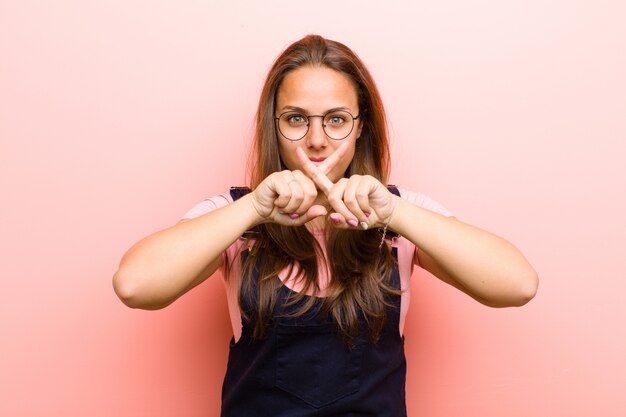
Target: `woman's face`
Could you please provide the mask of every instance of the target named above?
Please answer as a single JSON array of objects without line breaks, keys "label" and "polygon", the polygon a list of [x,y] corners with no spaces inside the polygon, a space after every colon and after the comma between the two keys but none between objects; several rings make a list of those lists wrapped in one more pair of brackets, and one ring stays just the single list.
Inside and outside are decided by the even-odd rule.
[{"label": "woman's face", "polygon": [[[330,119],[327,124],[327,131],[332,134],[334,128],[332,123],[342,123],[342,119],[333,117],[336,113],[328,112],[339,110],[347,111],[355,117],[359,115],[357,92],[353,82],[345,75],[327,67],[319,67],[305,66],[291,72],[284,78],[277,92],[276,101],[276,116],[293,111],[297,114],[306,115],[329,115]],[[361,133],[362,127],[361,118],[354,120],[354,127],[348,136],[341,140],[335,140],[328,137],[323,128],[321,116],[309,118],[310,125],[307,133],[301,140],[293,141],[286,138],[278,131],[278,140],[280,157],[289,170],[303,170],[296,156],[296,148],[301,146],[305,153],[314,163],[318,164],[331,154],[344,142],[348,142],[348,150],[339,162],[331,170],[327,175],[331,181],[336,182],[343,177],[354,155],[356,142]],[[296,123],[301,123],[302,119],[297,116],[292,120]],[[346,120],[345,123],[352,123],[352,120]]]}]

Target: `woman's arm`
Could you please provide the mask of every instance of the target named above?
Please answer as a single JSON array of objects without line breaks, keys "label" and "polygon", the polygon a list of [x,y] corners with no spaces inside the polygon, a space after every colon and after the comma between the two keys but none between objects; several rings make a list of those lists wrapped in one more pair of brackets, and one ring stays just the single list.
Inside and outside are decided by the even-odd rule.
[{"label": "woman's arm", "polygon": [[258,214],[249,201],[249,197],[245,196],[233,203],[191,220],[182,221],[174,226],[146,237],[131,247],[123,257],[118,270],[113,277],[113,285],[117,295],[128,307],[154,310],[165,307],[213,274],[221,264],[221,254],[244,232],[258,221]]},{"label": "woman's arm", "polygon": [[335,212],[330,215],[335,227],[349,229],[379,227],[386,226],[399,233],[416,245],[420,250],[418,257],[421,266],[439,278],[461,290],[486,305],[499,307],[523,305],[535,296],[538,284],[537,274],[518,249],[504,239],[450,217],[446,217],[417,206],[389,192],[385,186],[372,176],[352,175],[333,184],[326,175],[328,171],[322,162],[318,167],[310,161],[302,151],[298,149],[298,158],[305,172],[324,193]]},{"label": "woman's arm", "polygon": [[154,310],[165,307],[213,274],[221,264],[221,254],[244,232],[261,223],[272,222],[290,226],[302,225],[315,218],[326,214],[326,208],[315,204],[317,193],[314,183],[300,171],[282,171],[271,174],[253,191],[233,203],[191,220],[181,222],[174,226],[149,236],[134,245],[123,257],[118,270],[113,277],[113,286],[120,299],[130,307]]},{"label": "woman's arm", "polygon": [[522,306],[535,296],[538,284],[538,278],[535,271],[518,249],[504,239],[451,217],[447,217],[419,207],[399,197],[393,196],[395,200],[395,209],[389,223],[389,227],[411,241],[419,248],[418,259],[421,266],[439,278],[461,290],[485,305],[495,307]]}]

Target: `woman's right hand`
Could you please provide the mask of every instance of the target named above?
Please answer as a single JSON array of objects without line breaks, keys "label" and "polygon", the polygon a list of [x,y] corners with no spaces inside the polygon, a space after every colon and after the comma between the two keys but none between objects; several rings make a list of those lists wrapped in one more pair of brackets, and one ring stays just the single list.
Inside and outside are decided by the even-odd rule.
[{"label": "woman's right hand", "polygon": [[315,183],[301,171],[297,170],[291,171],[285,170],[273,173],[266,177],[251,194],[252,203],[260,219],[260,223],[276,223],[289,226],[299,226],[317,217],[327,215],[325,206],[314,204],[318,194]]}]

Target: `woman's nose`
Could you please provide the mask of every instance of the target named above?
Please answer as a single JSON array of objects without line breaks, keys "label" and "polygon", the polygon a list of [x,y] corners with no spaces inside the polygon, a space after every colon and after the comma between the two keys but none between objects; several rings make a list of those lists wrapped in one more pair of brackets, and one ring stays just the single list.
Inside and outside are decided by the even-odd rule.
[{"label": "woman's nose", "polygon": [[328,138],[324,130],[322,117],[315,116],[309,118],[309,129],[306,136],[307,146],[314,148],[321,148],[326,146],[328,142]]}]

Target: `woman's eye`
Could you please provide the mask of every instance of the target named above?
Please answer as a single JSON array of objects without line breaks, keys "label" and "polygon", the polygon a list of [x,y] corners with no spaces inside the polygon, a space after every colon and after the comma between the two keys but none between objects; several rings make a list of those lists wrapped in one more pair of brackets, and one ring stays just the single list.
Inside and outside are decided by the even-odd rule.
[{"label": "woman's eye", "polygon": [[304,116],[300,115],[290,115],[287,120],[290,124],[295,125],[306,124],[306,119]]},{"label": "woman's eye", "polygon": [[336,125],[340,125],[346,122],[345,117],[337,115],[333,115],[328,118],[328,120],[327,124]]}]

